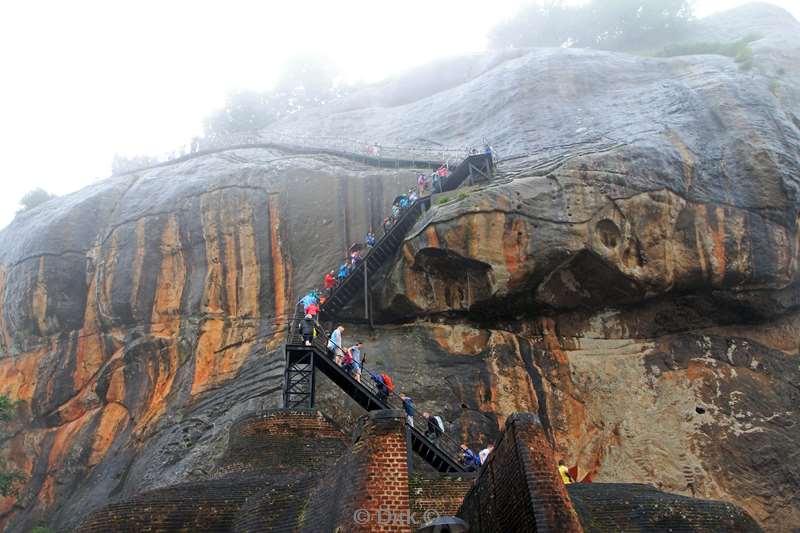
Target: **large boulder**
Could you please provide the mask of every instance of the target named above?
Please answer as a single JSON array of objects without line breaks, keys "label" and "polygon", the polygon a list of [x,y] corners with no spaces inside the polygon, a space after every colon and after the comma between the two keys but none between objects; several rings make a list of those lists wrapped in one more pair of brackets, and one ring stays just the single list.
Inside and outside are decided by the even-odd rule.
[{"label": "large boulder", "polygon": [[[348,338],[364,337],[372,364],[391,371],[399,388],[411,394],[420,408],[444,413],[449,431],[476,445],[497,436],[504,417],[515,411],[537,412],[563,456],[599,481],[651,482],[676,493],[736,501],[771,531],[800,521],[797,461],[791,460],[798,437],[798,194],[800,187],[800,27],[785,11],[758,4],[705,20],[697,31],[721,40],[735,40],[757,27],[751,68],[719,55],[655,58],[585,50],[543,49],[461,59],[449,71],[421,70],[338,104],[298,113],[271,130],[314,136],[361,136],[373,142],[437,147],[478,145],[487,137],[499,154],[497,181],[437,198],[375,285],[376,331],[347,326]],[[2,521],[9,531],[24,531],[40,522],[71,527],[87,512],[150,490],[200,479],[223,454],[230,424],[242,415],[280,404],[284,361],[280,343],[295,300],[339,263],[348,246],[380,223],[394,195],[414,184],[414,169],[384,169],[329,155],[297,155],[263,147],[199,155],[177,163],[110,179],[22,214],[0,234],[0,392],[25,402],[6,442],[8,457],[29,476],[18,500],[2,500]],[[353,415],[339,393],[323,383],[319,407],[347,422]]]}]

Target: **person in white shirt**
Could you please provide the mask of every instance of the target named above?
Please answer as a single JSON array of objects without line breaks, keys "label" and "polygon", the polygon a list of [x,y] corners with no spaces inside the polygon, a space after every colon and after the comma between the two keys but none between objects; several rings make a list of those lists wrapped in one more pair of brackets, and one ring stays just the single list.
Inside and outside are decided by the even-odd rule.
[{"label": "person in white shirt", "polygon": [[480,451],[479,454],[480,461],[482,465],[485,464],[486,461],[490,453],[493,451],[494,447],[493,443],[489,443],[486,448]]},{"label": "person in white shirt", "polygon": [[338,326],[331,334],[327,345],[328,351],[334,355],[334,360],[337,365],[342,365],[343,353],[342,345],[343,347],[342,334],[345,328],[342,326]]}]

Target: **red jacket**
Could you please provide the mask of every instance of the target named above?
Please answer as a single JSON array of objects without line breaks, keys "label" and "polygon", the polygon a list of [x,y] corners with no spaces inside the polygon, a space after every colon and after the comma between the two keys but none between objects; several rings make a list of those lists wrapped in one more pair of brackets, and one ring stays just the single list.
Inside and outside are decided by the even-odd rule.
[{"label": "red jacket", "polygon": [[306,310],[306,313],[312,316],[316,316],[319,311],[319,309],[316,304],[312,303]]},{"label": "red jacket", "polygon": [[326,289],[330,289],[334,287],[335,285],[335,278],[329,273],[325,275],[324,282],[324,288]]}]

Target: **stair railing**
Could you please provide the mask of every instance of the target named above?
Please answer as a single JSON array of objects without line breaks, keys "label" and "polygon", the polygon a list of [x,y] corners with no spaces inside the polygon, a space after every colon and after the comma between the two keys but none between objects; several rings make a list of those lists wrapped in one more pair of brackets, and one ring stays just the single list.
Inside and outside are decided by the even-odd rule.
[{"label": "stair railing", "polygon": [[[320,307],[323,312],[328,302],[333,303],[336,296],[349,282],[352,279],[364,269],[368,267],[368,262],[375,254],[378,251],[385,247],[385,244],[398,229],[407,225],[409,218],[413,217],[414,213],[418,213],[420,207],[430,201],[430,196],[425,196],[418,199],[406,209],[388,231],[385,231],[381,238],[370,248],[365,256],[359,261],[358,265],[350,271],[346,277],[341,280],[328,297],[325,303]],[[408,231],[406,227],[403,231]]]},{"label": "stair railing", "polygon": [[[460,459],[463,455],[459,443],[445,431],[433,439],[426,434],[428,430],[428,422],[415,405],[412,417],[413,425],[406,421],[409,427],[432,446],[444,453],[451,461],[457,464],[461,464]],[[381,397],[376,383],[371,376],[380,374],[369,369],[362,359],[361,366],[361,381],[357,382],[352,375],[353,382],[358,383],[376,399]],[[329,335],[321,325],[317,325],[318,334],[314,337],[312,344],[319,352],[329,359],[333,359],[328,350],[328,344],[331,340]],[[295,315],[295,324],[290,329],[289,338],[290,344],[303,345],[302,337],[299,333],[293,334],[292,330],[299,332],[299,322],[304,317],[302,304],[299,304]],[[392,409],[404,410],[404,402],[399,393],[393,391],[388,394],[386,400],[382,402]],[[334,343],[334,349],[339,348],[343,353],[346,349]]]}]

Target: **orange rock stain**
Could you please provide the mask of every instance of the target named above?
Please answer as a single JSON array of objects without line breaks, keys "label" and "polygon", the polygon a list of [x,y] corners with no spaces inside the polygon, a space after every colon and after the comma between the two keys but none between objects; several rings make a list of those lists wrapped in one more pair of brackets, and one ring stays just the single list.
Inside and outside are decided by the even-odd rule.
[{"label": "orange rock stain", "polygon": [[110,403],[103,408],[91,448],[91,452],[88,461],[88,466],[95,466],[101,461],[110,447],[118,433],[123,429],[129,418],[127,409],[123,406],[117,403]]}]

